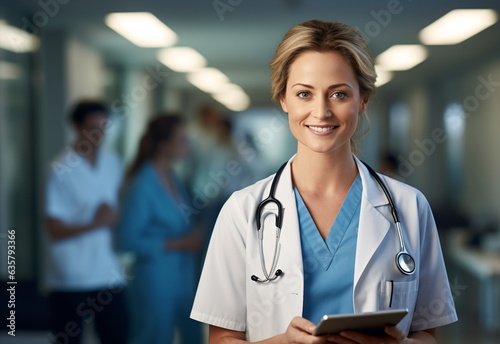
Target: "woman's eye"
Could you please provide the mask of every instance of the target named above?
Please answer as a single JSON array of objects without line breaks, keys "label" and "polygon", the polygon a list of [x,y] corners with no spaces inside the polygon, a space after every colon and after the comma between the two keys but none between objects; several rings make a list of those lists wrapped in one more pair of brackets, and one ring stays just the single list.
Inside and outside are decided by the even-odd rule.
[{"label": "woman's eye", "polygon": [[346,97],[346,93],[338,91],[332,94],[332,98],[341,99],[345,98]]},{"label": "woman's eye", "polygon": [[309,97],[309,93],[304,91],[305,92],[301,92],[297,93],[297,96],[300,98],[305,98]]}]

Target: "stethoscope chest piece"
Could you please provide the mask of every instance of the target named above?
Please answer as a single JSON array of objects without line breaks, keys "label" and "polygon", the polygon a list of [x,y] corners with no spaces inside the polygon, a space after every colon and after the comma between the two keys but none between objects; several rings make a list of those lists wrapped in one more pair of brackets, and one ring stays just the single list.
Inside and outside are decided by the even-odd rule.
[{"label": "stethoscope chest piece", "polygon": [[401,273],[402,273],[406,275],[410,275],[414,273],[415,271],[415,262],[413,258],[408,252],[404,251],[400,251],[396,256],[396,265]]}]

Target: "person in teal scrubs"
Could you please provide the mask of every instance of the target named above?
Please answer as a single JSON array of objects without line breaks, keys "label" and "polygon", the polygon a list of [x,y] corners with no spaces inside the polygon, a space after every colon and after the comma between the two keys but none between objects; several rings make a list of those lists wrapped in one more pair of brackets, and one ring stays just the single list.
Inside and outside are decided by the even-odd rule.
[{"label": "person in teal scrubs", "polygon": [[132,279],[128,288],[132,323],[132,343],[165,344],[174,342],[174,333],[177,328],[182,343],[201,343],[202,339],[200,324],[189,318],[190,307],[193,301],[196,284],[196,273],[198,265],[198,253],[201,248],[201,237],[193,229],[192,221],[184,217],[181,211],[183,204],[188,205],[190,201],[187,192],[172,168],[174,162],[187,154],[187,141],[183,122],[179,116],[163,115],[152,120],[141,140],[137,156],[128,173],[128,185],[123,202],[122,215],[118,228],[118,245],[121,250],[133,253],[135,260],[131,273]]}]

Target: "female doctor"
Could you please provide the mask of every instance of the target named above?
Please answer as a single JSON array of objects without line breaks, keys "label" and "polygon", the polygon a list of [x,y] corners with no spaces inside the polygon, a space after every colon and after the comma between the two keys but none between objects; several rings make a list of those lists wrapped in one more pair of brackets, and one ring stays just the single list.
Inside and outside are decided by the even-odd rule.
[{"label": "female doctor", "polygon": [[[358,30],[342,23],[311,20],[291,28],[278,47],[271,64],[273,97],[288,115],[291,132],[298,141],[297,153],[279,173],[233,194],[224,205],[214,229],[191,315],[193,319],[210,324],[210,343],[430,343],[436,343],[435,328],[457,320],[433,216],[425,197],[412,187],[384,176],[379,177],[391,196],[390,202],[373,173],[354,154],[357,134],[362,126],[358,124],[375,89],[376,74],[367,44]],[[406,308],[410,311],[396,327],[386,326],[384,338],[349,331],[334,335],[313,336],[314,328],[324,314],[357,313],[391,309]],[[397,226],[392,215],[392,202],[399,215]],[[394,258],[402,253],[408,254],[402,262]],[[280,207],[273,201],[265,200],[270,197],[279,201]]]}]

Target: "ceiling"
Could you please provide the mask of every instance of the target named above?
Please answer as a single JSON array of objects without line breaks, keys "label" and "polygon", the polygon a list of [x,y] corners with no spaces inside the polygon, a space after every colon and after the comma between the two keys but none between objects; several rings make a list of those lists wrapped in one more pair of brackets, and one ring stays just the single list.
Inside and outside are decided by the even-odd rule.
[{"label": "ceiling", "polygon": [[[252,105],[269,105],[270,91],[268,63],[285,32],[292,26],[308,19],[338,20],[358,27],[369,36],[372,51],[375,56],[394,44],[418,43],[418,33],[423,28],[451,10],[457,8],[494,8],[500,11],[500,2],[496,0],[362,0],[341,1],[331,0],[279,0],[275,1],[255,0],[190,0],[178,1],[156,0],[53,0],[61,3],[58,8],[53,7],[49,22],[43,29],[71,31],[101,51],[108,62],[138,66],[158,63],[155,57],[157,49],[137,47],[104,25],[104,16],[111,12],[144,11],[152,12],[179,35],[178,46],[191,46],[200,52],[207,60],[209,66],[219,68],[234,82],[242,86],[252,99]],[[430,47],[430,58],[412,70],[398,73],[393,81],[383,88],[397,87],[399,79],[406,82],[427,73],[435,73],[454,64],[468,63],[480,56],[484,56],[500,50],[500,24],[498,23],[458,46]],[[40,11],[45,11],[37,0],[17,0],[16,4],[29,17]],[[183,76],[173,78],[182,84]],[[218,12],[215,5],[220,5]]]}]

